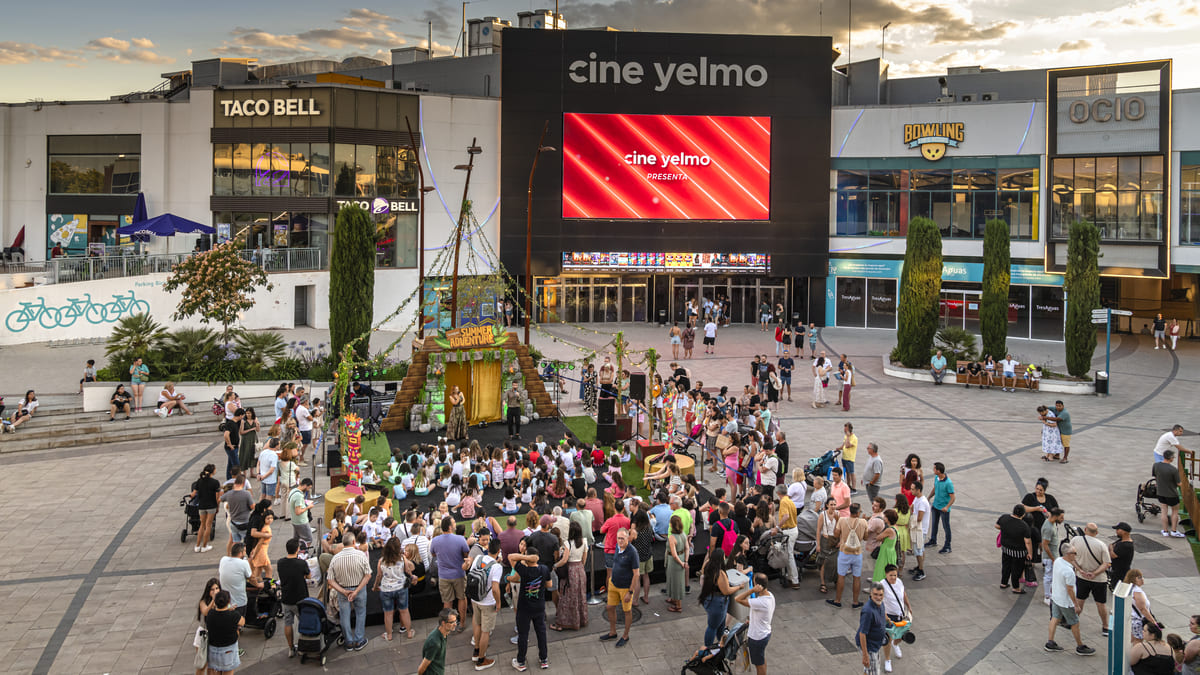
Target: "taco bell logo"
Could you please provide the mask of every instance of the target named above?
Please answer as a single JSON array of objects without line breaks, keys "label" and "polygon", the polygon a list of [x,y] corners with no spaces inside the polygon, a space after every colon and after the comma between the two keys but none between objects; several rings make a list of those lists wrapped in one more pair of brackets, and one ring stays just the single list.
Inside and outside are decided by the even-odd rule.
[{"label": "taco bell logo", "polygon": [[387,214],[390,210],[390,205],[389,201],[380,197],[378,197],[373,200],[371,209],[373,214]]}]

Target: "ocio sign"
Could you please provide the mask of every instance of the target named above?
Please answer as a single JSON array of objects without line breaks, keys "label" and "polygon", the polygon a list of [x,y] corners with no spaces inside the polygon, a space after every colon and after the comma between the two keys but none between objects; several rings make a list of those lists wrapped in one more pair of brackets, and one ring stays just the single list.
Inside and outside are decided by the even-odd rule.
[{"label": "ocio sign", "polygon": [[1068,118],[1072,123],[1081,124],[1093,121],[1098,123],[1127,121],[1137,121],[1144,118],[1147,110],[1146,100],[1139,96],[1129,96],[1131,97],[1099,98],[1090,101],[1084,100],[1073,100],[1068,107]]}]

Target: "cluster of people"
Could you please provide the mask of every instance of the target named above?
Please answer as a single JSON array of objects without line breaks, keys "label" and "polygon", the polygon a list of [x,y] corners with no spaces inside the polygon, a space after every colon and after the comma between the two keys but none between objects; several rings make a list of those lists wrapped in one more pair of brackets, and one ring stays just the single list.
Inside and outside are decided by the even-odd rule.
[{"label": "cluster of people", "polygon": [[[956,372],[966,377],[965,387],[969,389],[972,383],[977,384],[980,389],[993,387],[999,379],[1003,391],[1016,392],[1019,377],[1028,391],[1038,391],[1043,374],[1042,367],[1027,363],[1022,371],[1020,361],[1015,360],[1011,354],[1007,354],[1003,360],[997,362],[991,354],[987,354],[979,361],[969,361],[964,365],[949,372]],[[930,372],[935,386],[944,384],[948,363],[940,348],[930,360]]]}]

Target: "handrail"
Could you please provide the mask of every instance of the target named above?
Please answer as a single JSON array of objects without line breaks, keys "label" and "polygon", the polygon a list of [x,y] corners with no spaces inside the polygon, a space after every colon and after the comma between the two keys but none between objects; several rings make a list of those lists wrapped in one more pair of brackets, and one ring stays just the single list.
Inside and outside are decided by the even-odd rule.
[{"label": "handrail", "polygon": [[[34,274],[38,284],[54,284],[127,277],[170,272],[173,267],[194,253],[182,253],[104,256],[88,257],[63,257],[20,264],[21,269],[4,270]],[[239,252],[242,258],[258,264],[267,272],[307,271],[324,269],[324,248],[282,248],[277,249],[245,250]]]},{"label": "handrail", "polygon": [[1189,518],[1192,524],[1192,528],[1200,535],[1200,499],[1197,498],[1196,491],[1193,487],[1190,479],[1200,477],[1197,473],[1200,463],[1194,451],[1188,450],[1179,450],[1178,465],[1181,483],[1181,497]]}]

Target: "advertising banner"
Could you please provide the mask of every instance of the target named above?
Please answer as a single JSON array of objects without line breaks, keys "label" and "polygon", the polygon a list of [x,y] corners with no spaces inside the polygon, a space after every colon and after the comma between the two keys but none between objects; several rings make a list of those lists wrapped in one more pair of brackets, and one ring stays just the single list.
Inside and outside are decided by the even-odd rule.
[{"label": "advertising banner", "polygon": [[64,255],[85,255],[87,246],[88,218],[87,214],[49,214],[48,218],[47,237],[47,251],[53,249],[56,245],[61,247]]}]

